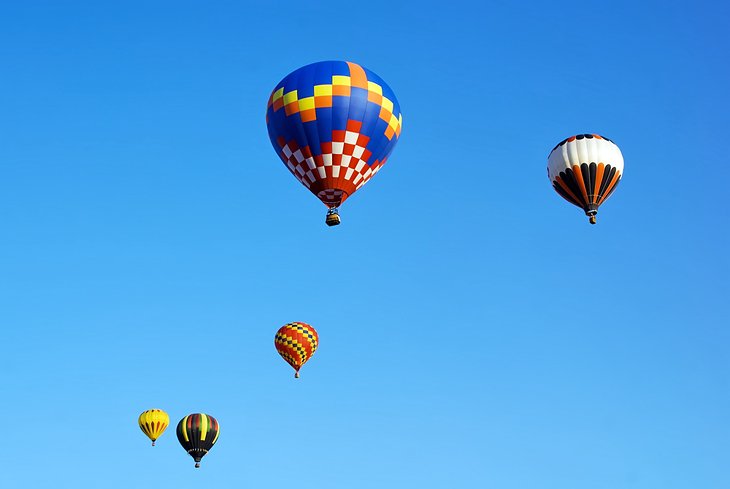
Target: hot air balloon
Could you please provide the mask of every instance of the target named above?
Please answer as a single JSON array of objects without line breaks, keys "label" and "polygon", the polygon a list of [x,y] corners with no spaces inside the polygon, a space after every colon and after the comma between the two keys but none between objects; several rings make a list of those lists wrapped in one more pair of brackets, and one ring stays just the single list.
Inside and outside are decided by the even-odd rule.
[{"label": "hot air balloon", "polygon": [[304,364],[309,360],[316,350],[318,346],[318,334],[312,326],[302,322],[293,322],[282,326],[277,332],[275,336],[275,346],[278,352],[286,362],[290,364],[295,370],[295,378],[300,378],[299,371]]},{"label": "hot air balloon", "polygon": [[216,442],[219,435],[219,425],[216,419],[206,414],[198,413],[188,415],[181,419],[177,426],[177,436],[180,443],[187,452],[194,459],[196,468],[199,468],[202,457],[206,455]]},{"label": "hot air balloon", "polygon": [[141,413],[138,419],[139,428],[152,440],[152,446],[155,446],[155,442],[163,433],[169,425],[169,416],[165,411],[158,409],[151,409]]},{"label": "hot air balloon", "polygon": [[548,157],[548,176],[558,194],[573,204],[583,209],[592,224],[596,224],[596,215],[599,207],[614,191],[623,174],[624,162],[621,152],[616,144],[609,139],[596,134],[583,134],[567,138],[554,147]]},{"label": "hot air balloon", "polygon": [[402,124],[400,107],[393,92],[380,77],[356,63],[341,61],[324,61],[305,66],[291,73],[276,85],[268,101],[266,119],[269,136],[274,149],[293,175],[328,207],[325,223],[332,227],[340,223],[338,207],[377,173],[386,162],[400,136]]}]

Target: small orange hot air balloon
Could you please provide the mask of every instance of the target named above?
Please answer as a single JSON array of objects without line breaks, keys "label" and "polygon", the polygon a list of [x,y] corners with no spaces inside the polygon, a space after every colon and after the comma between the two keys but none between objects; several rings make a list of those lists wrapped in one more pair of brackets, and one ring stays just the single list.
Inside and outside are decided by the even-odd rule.
[{"label": "small orange hot air balloon", "polygon": [[309,360],[316,350],[319,342],[317,333],[313,327],[303,322],[292,322],[281,327],[277,332],[275,336],[275,346],[278,352],[286,362],[290,364],[295,370],[295,378],[300,378],[299,371],[302,366]]}]

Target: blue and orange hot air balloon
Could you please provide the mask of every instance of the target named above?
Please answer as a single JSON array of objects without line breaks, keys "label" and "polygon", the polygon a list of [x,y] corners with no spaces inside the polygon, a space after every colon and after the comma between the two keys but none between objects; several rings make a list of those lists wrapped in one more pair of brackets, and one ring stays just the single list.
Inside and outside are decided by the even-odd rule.
[{"label": "blue and orange hot air balloon", "polygon": [[402,124],[401,110],[393,92],[380,77],[356,63],[341,61],[324,61],[305,66],[291,73],[276,85],[268,101],[266,117],[269,136],[274,149],[293,175],[328,207],[326,223],[331,226],[339,224],[338,207],[357,190],[372,178],[386,162],[400,136]]}]

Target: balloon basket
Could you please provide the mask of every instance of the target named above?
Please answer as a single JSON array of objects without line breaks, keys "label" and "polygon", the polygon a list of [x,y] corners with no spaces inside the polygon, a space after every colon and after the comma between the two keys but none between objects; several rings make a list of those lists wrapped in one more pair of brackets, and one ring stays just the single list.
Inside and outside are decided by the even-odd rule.
[{"label": "balloon basket", "polygon": [[328,210],[325,221],[327,225],[331,227],[334,226],[339,225],[341,221],[337,208],[332,208]]}]

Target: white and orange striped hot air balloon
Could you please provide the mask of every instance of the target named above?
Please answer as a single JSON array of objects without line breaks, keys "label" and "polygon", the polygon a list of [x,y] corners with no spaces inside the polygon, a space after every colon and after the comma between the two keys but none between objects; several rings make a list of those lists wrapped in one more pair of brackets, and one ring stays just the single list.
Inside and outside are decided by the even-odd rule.
[{"label": "white and orange striped hot air balloon", "polygon": [[573,204],[583,209],[592,224],[596,224],[596,216],[599,206],[612,194],[623,175],[624,161],[622,154],[617,145],[609,139],[596,134],[582,134],[567,138],[554,147],[548,157],[548,176],[558,194]]}]

